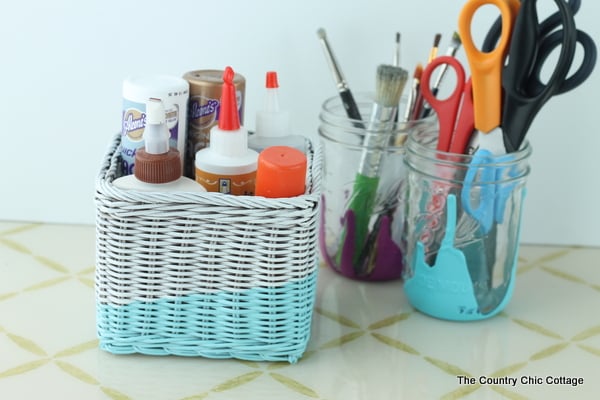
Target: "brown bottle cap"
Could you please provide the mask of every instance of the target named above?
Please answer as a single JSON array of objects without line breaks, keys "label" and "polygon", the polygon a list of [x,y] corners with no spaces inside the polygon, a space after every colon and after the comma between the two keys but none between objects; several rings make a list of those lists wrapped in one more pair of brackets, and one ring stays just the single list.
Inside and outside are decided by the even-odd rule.
[{"label": "brown bottle cap", "polygon": [[156,184],[172,182],[178,179],[182,176],[182,171],[179,151],[172,147],[167,153],[161,154],[149,154],[145,149],[141,148],[136,151],[134,173],[136,178],[144,182]]}]

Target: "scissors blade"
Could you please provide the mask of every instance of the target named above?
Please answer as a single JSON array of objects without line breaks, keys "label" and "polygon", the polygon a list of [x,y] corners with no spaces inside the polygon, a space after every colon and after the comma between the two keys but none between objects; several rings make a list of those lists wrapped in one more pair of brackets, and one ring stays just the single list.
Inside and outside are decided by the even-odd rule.
[{"label": "scissors blade", "polygon": [[474,115],[472,91],[472,81],[470,78],[465,85],[462,94],[462,102],[460,108],[460,113],[458,117],[449,150],[450,153],[465,154],[474,133]]},{"label": "scissors blade", "polygon": [[474,155],[472,160],[467,170],[461,191],[461,199],[462,205],[466,212],[479,222],[482,232],[488,234],[494,223],[495,201],[496,189],[494,184],[496,176],[496,172],[492,165],[493,155],[485,149],[480,148]]}]

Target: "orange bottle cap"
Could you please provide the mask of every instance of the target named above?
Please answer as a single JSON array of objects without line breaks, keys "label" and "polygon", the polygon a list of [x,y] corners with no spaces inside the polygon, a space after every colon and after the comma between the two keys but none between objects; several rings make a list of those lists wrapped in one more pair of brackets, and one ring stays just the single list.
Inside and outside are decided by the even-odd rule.
[{"label": "orange bottle cap", "polygon": [[305,193],[305,185],[307,165],[307,158],[303,152],[294,148],[286,146],[272,146],[265,149],[259,154],[255,185],[255,195],[271,198],[278,198],[293,197],[301,195]]}]

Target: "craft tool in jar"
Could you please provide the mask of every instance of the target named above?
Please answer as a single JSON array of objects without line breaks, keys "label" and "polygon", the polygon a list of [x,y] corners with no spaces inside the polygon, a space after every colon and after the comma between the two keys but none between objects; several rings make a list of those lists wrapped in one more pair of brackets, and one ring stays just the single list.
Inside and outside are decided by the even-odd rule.
[{"label": "craft tool in jar", "polygon": [[[455,31],[452,36],[450,44],[445,54],[446,56],[455,57],[457,53],[461,46],[460,35]],[[432,88],[431,87],[431,91],[435,97],[438,92],[444,78],[448,70],[448,64],[441,64],[440,68]],[[432,110],[429,104],[425,103],[424,108],[422,113],[422,117],[425,118],[429,116]]]},{"label": "craft tool in jar", "polygon": [[338,91],[347,114],[350,119],[361,121],[362,118],[358,107],[337,61],[327,39],[326,32],[324,28],[319,28],[317,34],[323,47],[325,55],[334,77]]},{"label": "craft tool in jar", "polygon": [[358,275],[364,275],[368,271],[363,271],[358,262],[362,251],[366,243],[370,222],[375,206],[382,158],[394,127],[394,118],[397,113],[400,98],[408,77],[408,72],[404,68],[388,65],[380,65],[377,70],[375,99],[367,129],[363,141],[363,149],[345,217],[344,231],[337,255],[337,263],[352,263]]}]

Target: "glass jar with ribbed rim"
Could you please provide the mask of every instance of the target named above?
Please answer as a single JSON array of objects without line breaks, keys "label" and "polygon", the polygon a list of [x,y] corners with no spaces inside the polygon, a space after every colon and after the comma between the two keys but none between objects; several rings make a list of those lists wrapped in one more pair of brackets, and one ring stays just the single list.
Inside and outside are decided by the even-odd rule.
[{"label": "glass jar with ribbed rim", "polygon": [[[324,166],[320,234],[321,257],[328,266],[345,276],[353,279],[375,281],[398,279],[402,276],[403,254],[400,248],[404,213],[402,196],[406,171],[403,160],[405,140],[411,132],[430,129],[436,125],[435,115],[422,120],[373,124],[368,122],[374,102],[373,96],[366,93],[356,93],[355,98],[363,120],[348,119],[342,100],[338,97],[329,98],[321,105],[319,134],[323,152],[323,162]],[[403,98],[400,103],[400,116],[406,102]],[[371,162],[366,169],[364,161],[367,156]]]},{"label": "glass jar with ribbed rim", "polygon": [[523,204],[526,193],[526,182],[530,171],[529,160],[532,150],[527,142],[516,152],[497,155],[483,148],[478,149],[473,155],[442,152],[436,149],[438,133],[436,129],[413,134],[407,139],[404,158],[407,170],[406,187],[406,211],[403,248],[405,252],[404,291],[410,303],[417,309],[434,317],[453,320],[477,320],[490,317],[501,311],[510,300],[515,282]]}]

